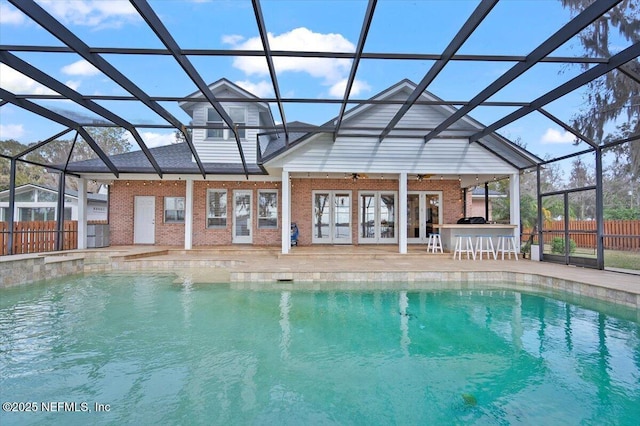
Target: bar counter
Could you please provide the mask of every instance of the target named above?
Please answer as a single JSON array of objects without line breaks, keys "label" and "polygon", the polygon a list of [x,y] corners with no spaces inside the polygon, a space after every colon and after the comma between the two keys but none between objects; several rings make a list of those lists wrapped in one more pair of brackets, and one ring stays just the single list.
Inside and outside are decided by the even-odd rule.
[{"label": "bar counter", "polygon": [[455,247],[455,235],[470,235],[473,237],[479,235],[488,235],[492,237],[494,247],[497,246],[498,235],[515,235],[517,246],[519,239],[516,233],[518,225],[512,224],[434,224],[433,228],[439,230],[441,237],[443,248],[446,251],[452,252]]}]

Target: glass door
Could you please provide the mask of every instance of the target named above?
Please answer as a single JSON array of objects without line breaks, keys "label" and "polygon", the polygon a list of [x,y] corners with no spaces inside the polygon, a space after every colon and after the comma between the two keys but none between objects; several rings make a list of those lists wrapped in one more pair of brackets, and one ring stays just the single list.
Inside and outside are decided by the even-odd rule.
[{"label": "glass door", "polygon": [[442,192],[436,191],[418,191],[408,193],[407,202],[407,239],[409,243],[426,243],[429,233],[439,230],[433,226],[442,223]]},{"label": "glass door", "polygon": [[333,217],[333,223],[332,223],[334,231],[332,243],[351,243],[351,218],[350,195],[349,193],[336,193],[333,197],[334,202]]},{"label": "glass door", "polygon": [[396,194],[392,192],[361,192],[359,195],[359,243],[393,243],[397,242],[397,234],[395,229],[396,207]]},{"label": "glass door", "polygon": [[233,239],[233,243],[252,243],[252,191],[236,190],[234,193],[234,208]]},{"label": "glass door", "polygon": [[334,191],[314,191],[313,196],[313,218],[312,243],[344,244],[351,244],[351,197],[350,193]]}]

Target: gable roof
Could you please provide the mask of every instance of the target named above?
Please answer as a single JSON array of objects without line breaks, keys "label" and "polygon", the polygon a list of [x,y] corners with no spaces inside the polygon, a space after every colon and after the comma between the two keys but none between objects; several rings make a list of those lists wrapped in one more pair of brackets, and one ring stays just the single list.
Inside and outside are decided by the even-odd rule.
[{"label": "gable roof", "polygon": [[[495,132],[494,132],[476,142],[485,149],[491,152],[506,162],[520,170],[532,167],[543,160]],[[290,138],[289,143],[285,144],[283,140],[275,140],[270,143],[263,154],[264,163],[274,159],[320,133],[328,133],[323,128],[334,126],[339,117],[335,117],[320,126],[316,130],[312,130],[301,136],[297,135],[295,139]],[[404,92],[408,96],[418,86],[409,79],[404,79],[373,96],[370,100],[375,101],[386,100]],[[484,125],[469,116],[465,116],[449,128],[456,130],[456,136],[460,138],[466,138],[480,130],[484,129]],[[359,104],[344,113],[343,124],[372,109],[376,108],[379,104],[373,103]],[[436,109],[439,113],[449,117],[458,109],[449,105],[427,105],[428,108]],[[420,96],[421,100],[438,102],[442,100],[426,90]],[[349,136],[347,132],[341,129],[340,136]],[[370,136],[377,136],[373,132]],[[442,136],[447,135],[446,130]]]},{"label": "gable roof", "polygon": [[[219,101],[223,101],[226,97],[216,95],[216,93],[226,89],[237,94],[237,97],[253,99],[259,99],[258,97],[234,83],[225,78],[222,78],[208,85],[209,89]],[[191,101],[185,101],[179,102],[179,106],[184,110],[188,112],[197,104],[203,103],[207,103],[207,101],[199,90],[188,95],[187,98],[198,98]],[[268,104],[264,102],[255,103],[265,110],[269,110]]]}]

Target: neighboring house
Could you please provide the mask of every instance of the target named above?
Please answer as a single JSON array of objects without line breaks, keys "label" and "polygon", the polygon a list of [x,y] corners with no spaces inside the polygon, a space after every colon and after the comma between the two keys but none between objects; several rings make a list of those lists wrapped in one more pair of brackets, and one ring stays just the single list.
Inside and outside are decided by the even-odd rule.
[{"label": "neighboring house", "polygon": [[472,200],[468,215],[469,216],[475,216],[484,217],[488,221],[494,221],[493,214],[493,201],[500,198],[505,198],[506,195],[497,191],[489,189],[488,194],[488,217],[486,214],[486,206],[487,206],[484,187],[475,187],[472,191]]},{"label": "neighboring house", "polygon": [[[99,159],[71,163],[68,170],[82,178],[110,183],[110,236],[113,245],[140,244],[174,245],[186,247],[236,244],[281,245],[283,253],[289,252],[290,225],[296,223],[299,230],[298,244],[396,244],[403,253],[409,243],[424,243],[434,224],[454,223],[464,215],[463,189],[497,178],[509,177],[512,195],[517,197],[521,170],[534,166],[538,158],[495,133],[470,144],[467,138],[484,127],[466,116],[428,143],[424,143],[425,128],[433,128],[455,111],[454,107],[422,103],[413,105],[386,138],[380,142],[379,135],[400,107],[400,103],[388,104],[374,103],[362,104],[345,113],[340,132],[336,137],[325,130],[335,125],[335,119],[320,127],[288,122],[289,136],[287,141],[281,126],[275,126],[269,107],[251,94],[223,78],[208,87],[238,127],[246,170],[232,131],[224,126],[218,114],[202,97],[179,104],[192,118],[193,142],[201,163],[197,164],[186,142],[150,149],[165,174],[160,178],[141,150],[109,157],[120,171],[117,179]],[[374,96],[373,100],[392,99],[402,103],[417,86],[407,79]],[[425,91],[418,101],[439,101]],[[517,202],[512,204],[513,224],[518,222]],[[244,97],[249,102],[237,102]]]},{"label": "neighboring house", "polygon": [[[14,221],[47,221],[56,220],[58,191],[54,189],[34,184],[27,184],[16,187],[15,192]],[[87,221],[106,221],[108,217],[108,203],[106,194],[87,194]],[[78,220],[78,191],[66,190],[64,208],[64,220]],[[9,197],[9,190],[0,192],[0,221],[8,221]]]}]

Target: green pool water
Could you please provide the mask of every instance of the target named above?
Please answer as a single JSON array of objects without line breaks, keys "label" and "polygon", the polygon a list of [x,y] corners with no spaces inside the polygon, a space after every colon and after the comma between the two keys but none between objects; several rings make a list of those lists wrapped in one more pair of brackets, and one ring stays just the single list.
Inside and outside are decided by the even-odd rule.
[{"label": "green pool water", "polygon": [[632,319],[635,312],[609,307],[600,313],[577,300],[549,297],[502,289],[476,289],[441,291],[300,291],[293,282],[287,290],[236,290],[229,285],[177,283],[171,275],[113,275],[68,278],[39,285],[0,290],[0,396],[5,410],[0,415],[0,424],[219,424],[322,425],[541,424],[637,425],[640,418],[640,325]]}]

